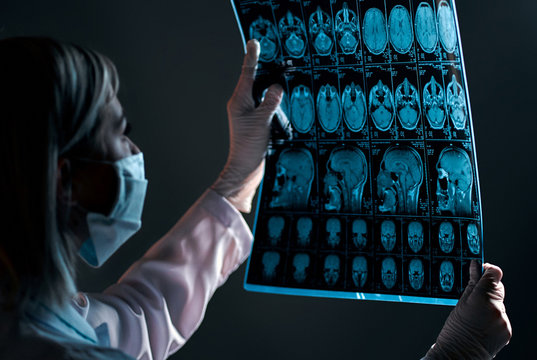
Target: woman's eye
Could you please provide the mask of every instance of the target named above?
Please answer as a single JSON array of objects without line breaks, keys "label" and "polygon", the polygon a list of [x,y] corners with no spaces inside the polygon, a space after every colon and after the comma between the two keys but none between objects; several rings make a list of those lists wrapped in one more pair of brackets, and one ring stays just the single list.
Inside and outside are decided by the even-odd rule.
[{"label": "woman's eye", "polygon": [[132,129],[132,125],[131,124],[127,122],[123,135],[129,135],[129,133],[130,133]]}]

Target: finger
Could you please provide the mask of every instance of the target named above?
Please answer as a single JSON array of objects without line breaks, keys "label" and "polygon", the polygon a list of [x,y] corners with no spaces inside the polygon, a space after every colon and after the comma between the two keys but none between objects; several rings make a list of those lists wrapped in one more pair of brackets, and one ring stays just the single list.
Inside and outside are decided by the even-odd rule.
[{"label": "finger", "polygon": [[252,88],[256,73],[257,66],[260,49],[260,45],[258,41],[254,39],[250,39],[247,44],[247,52],[244,57],[241,74],[235,91],[241,93],[251,96]]},{"label": "finger", "polygon": [[496,284],[500,282],[503,276],[503,272],[500,267],[494,265],[489,263],[485,263],[483,266],[484,269],[483,278],[486,278],[486,280]]},{"label": "finger", "polygon": [[280,104],[282,99],[283,93],[283,88],[278,84],[272,84],[268,89],[261,104],[258,106],[257,111],[265,113],[269,115],[274,114],[274,113]]}]

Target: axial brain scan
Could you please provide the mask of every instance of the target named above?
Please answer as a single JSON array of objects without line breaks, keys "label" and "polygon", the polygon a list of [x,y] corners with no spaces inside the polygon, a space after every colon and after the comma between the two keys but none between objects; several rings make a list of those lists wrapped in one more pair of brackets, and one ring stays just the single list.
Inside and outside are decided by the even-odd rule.
[{"label": "axial brain scan", "polygon": [[441,263],[439,274],[440,282],[441,287],[444,292],[451,292],[453,288],[455,276],[454,267],[452,261],[446,260]]},{"label": "axial brain scan", "polygon": [[452,120],[454,126],[456,130],[461,130],[465,128],[468,112],[466,104],[466,98],[463,89],[461,85],[456,79],[454,74],[451,81],[447,87],[447,104],[450,116]]},{"label": "axial brain scan", "polygon": [[414,37],[413,33],[411,16],[407,9],[401,5],[396,5],[391,11],[389,18],[389,31],[391,44],[396,51],[402,54],[406,54],[412,47]]},{"label": "axial brain scan", "polygon": [[322,127],[326,132],[331,133],[337,130],[341,121],[341,105],[339,95],[336,87],[329,84],[327,84],[320,87],[317,98],[317,111],[319,122]]},{"label": "axial brain scan", "polygon": [[387,289],[391,289],[394,287],[397,280],[397,268],[395,260],[391,257],[387,257],[382,261],[381,270],[381,279],[383,284]]},{"label": "axial brain scan", "polygon": [[393,95],[389,87],[380,80],[371,90],[369,97],[369,112],[377,129],[384,131],[388,130],[392,124],[394,116],[394,100]]},{"label": "axial brain scan", "polygon": [[364,248],[367,244],[368,233],[367,228],[367,222],[362,219],[355,219],[352,223],[352,239],[354,246],[358,249]]},{"label": "axial brain scan", "polygon": [[262,260],[263,270],[263,279],[269,281],[273,280],[276,274],[276,268],[278,265],[280,260],[280,256],[278,252],[268,251],[263,254]]},{"label": "axial brain scan", "polygon": [[469,223],[467,227],[467,240],[468,246],[470,250],[474,255],[478,255],[480,252],[480,242],[478,230],[477,225],[474,223]]},{"label": "axial brain scan", "polygon": [[355,286],[360,288],[364,286],[367,280],[368,271],[367,260],[364,256],[357,256],[353,259],[352,266],[352,279]]},{"label": "axial brain scan", "polygon": [[384,220],[381,224],[381,243],[383,247],[387,252],[391,252],[395,246],[397,237],[396,232],[396,226],[394,222],[390,220]]},{"label": "axial brain scan", "polygon": [[346,86],[343,92],[342,98],[343,116],[347,128],[353,132],[357,132],[362,130],[366,124],[367,116],[366,99],[361,87],[353,82],[351,84]]},{"label": "axial brain scan", "polygon": [[433,75],[430,81],[425,85],[423,93],[423,104],[426,116],[432,129],[438,130],[443,128],[446,116],[445,107],[445,97],[444,93],[443,86],[437,82]]},{"label": "axial brain scan", "polygon": [[313,223],[311,218],[307,217],[300,217],[298,220],[296,225],[297,229],[297,242],[299,246],[308,246],[310,243],[310,238],[313,226]]},{"label": "axial brain scan", "polygon": [[333,254],[326,256],[324,263],[324,277],[326,284],[330,286],[334,286],[337,282],[339,278],[340,274],[340,260],[338,256]]},{"label": "axial brain scan", "polygon": [[409,82],[407,78],[396,88],[395,96],[395,100],[397,116],[403,128],[407,130],[412,130],[416,129],[420,116],[421,109],[418,91],[414,85]]},{"label": "axial brain scan", "polygon": [[269,62],[274,61],[278,53],[278,38],[273,24],[269,21],[260,16],[250,25],[250,38],[254,38],[259,41],[261,50],[259,56],[259,60],[265,62]]},{"label": "axial brain scan", "polygon": [[282,234],[283,229],[285,224],[283,217],[279,216],[274,216],[269,218],[268,223],[268,228],[269,240],[271,244],[272,245],[276,245],[280,242]]},{"label": "axial brain scan", "polygon": [[440,224],[438,238],[441,251],[447,254],[451,253],[454,247],[455,241],[455,237],[453,225],[450,222],[446,221]]},{"label": "axial brain scan", "polygon": [[408,226],[408,242],[409,246],[414,253],[418,253],[422,249],[424,241],[424,231],[422,223],[418,221],[411,221]]},{"label": "axial brain scan", "polygon": [[420,3],[416,12],[415,19],[416,37],[419,44],[423,51],[427,53],[433,53],[437,47],[438,39],[438,34],[435,16],[433,10],[429,4],[425,2]]},{"label": "axial brain scan", "polygon": [[319,55],[325,56],[330,54],[333,46],[332,33],[333,30],[331,16],[322,10],[320,6],[318,6],[316,12],[310,15],[309,22],[309,26],[310,36],[313,41],[313,46]]},{"label": "axial brain scan", "polygon": [[440,210],[449,212],[455,216],[467,216],[471,214],[472,210],[472,196],[473,176],[472,163],[467,153],[462,149],[454,147],[447,147],[441,153],[438,162],[436,166],[438,174],[437,183],[437,189],[436,193]]},{"label": "axial brain scan", "polygon": [[284,48],[286,50],[290,57],[297,58],[303,57],[306,50],[307,44],[305,27],[302,21],[289,10],[286,15],[279,21],[279,29]]},{"label": "axial brain scan", "polygon": [[358,23],[358,18],[355,12],[349,9],[347,2],[344,2],[342,9],[337,12],[335,18],[335,27],[336,37],[342,53],[346,55],[354,54],[359,44],[359,39],[360,33]]},{"label": "axial brain scan", "polygon": [[457,44],[457,32],[454,15],[452,10],[448,2],[443,0],[439,4],[437,10],[438,30],[441,43],[444,48],[448,53],[452,53],[455,51]]},{"label": "axial brain scan", "polygon": [[372,54],[377,55],[382,54],[386,48],[388,41],[388,36],[386,26],[386,20],[382,11],[377,8],[370,8],[365,12],[363,23],[363,38],[366,46]]},{"label": "axial brain scan", "polygon": [[338,246],[341,240],[340,236],[341,230],[341,224],[339,219],[335,218],[329,218],[326,223],[326,233],[328,234],[327,239],[327,243],[330,247],[334,248],[334,247]]},{"label": "axial brain scan", "polygon": [[298,283],[302,283],[306,280],[307,276],[307,270],[310,264],[310,258],[308,254],[300,253],[295,255],[293,259],[293,265],[294,269],[293,276],[294,280]]},{"label": "axial brain scan", "polygon": [[408,272],[409,282],[412,288],[417,291],[421,289],[423,285],[424,281],[424,268],[423,263],[420,259],[414,258],[409,262]]},{"label": "axial brain scan", "polygon": [[312,94],[309,88],[303,85],[299,85],[293,89],[291,96],[289,108],[290,106],[291,121],[293,128],[300,133],[306,133],[310,131],[314,123],[315,117],[315,108]]}]

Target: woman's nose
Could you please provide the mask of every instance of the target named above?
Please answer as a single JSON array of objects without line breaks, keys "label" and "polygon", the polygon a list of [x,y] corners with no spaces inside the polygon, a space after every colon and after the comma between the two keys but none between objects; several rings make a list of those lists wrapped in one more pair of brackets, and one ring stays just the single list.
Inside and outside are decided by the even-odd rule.
[{"label": "woman's nose", "polygon": [[129,138],[128,140],[129,142],[130,150],[133,156],[134,155],[139,154],[141,151],[135,143]]}]

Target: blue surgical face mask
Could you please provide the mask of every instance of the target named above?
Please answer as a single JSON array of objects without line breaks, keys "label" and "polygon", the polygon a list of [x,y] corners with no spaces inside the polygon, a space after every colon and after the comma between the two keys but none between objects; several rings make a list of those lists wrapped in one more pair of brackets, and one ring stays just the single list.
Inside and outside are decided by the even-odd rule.
[{"label": "blue surgical face mask", "polygon": [[89,237],[82,245],[79,251],[81,258],[91,266],[99,267],[133,235],[141,228],[141,218],[148,180],[145,179],[143,154],[139,153],[111,163],[117,172],[119,182],[118,197],[112,211],[107,215],[91,212],[87,213],[87,222],[89,233]]}]

